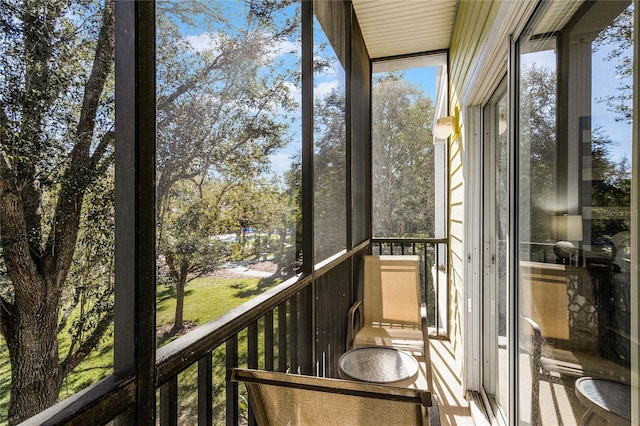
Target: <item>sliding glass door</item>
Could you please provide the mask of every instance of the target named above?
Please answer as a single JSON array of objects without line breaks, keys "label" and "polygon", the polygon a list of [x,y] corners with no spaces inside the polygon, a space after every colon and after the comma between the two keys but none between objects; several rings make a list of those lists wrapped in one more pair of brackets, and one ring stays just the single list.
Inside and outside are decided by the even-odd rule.
[{"label": "sliding glass door", "polygon": [[[632,272],[637,266],[637,254],[632,243],[637,236],[637,221],[631,208],[633,175],[634,142],[632,130],[637,116],[633,103],[635,74],[634,44],[637,40],[634,30],[634,1],[563,2],[545,3],[518,42],[518,111],[516,193],[518,249],[517,278],[519,325],[518,388],[520,424],[578,424],[586,411],[595,402],[581,386],[588,382],[591,390],[615,399],[616,404],[629,407],[632,359],[637,359],[637,342],[632,337],[632,315],[637,315],[637,281]],[[629,423],[632,408],[610,412],[615,424]],[[619,394],[598,387],[622,383]],[[580,377],[598,377],[606,381],[578,381]]]},{"label": "sliding glass door", "polygon": [[484,144],[483,209],[483,283],[482,294],[483,300],[482,331],[482,382],[483,396],[494,417],[506,419],[509,405],[508,326],[508,301],[509,205],[509,150],[507,126],[507,118],[508,102],[506,85],[503,81],[483,111]]}]

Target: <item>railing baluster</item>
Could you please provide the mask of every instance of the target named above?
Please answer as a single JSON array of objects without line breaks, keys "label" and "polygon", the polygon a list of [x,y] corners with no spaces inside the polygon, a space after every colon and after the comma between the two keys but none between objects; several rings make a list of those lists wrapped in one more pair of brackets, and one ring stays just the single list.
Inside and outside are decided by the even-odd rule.
[{"label": "railing baluster", "polygon": [[290,316],[289,320],[290,324],[290,348],[289,350],[291,362],[291,373],[297,374],[299,368],[298,355],[298,321],[299,291],[290,300]]},{"label": "railing baluster", "polygon": [[252,368],[254,369],[258,368],[258,323],[259,322],[255,321],[248,326],[247,331],[247,362],[248,368]]},{"label": "railing baluster", "polygon": [[436,270],[435,273],[434,294],[436,295],[435,300],[435,319],[436,335],[440,334],[440,319],[439,314],[440,310],[439,301],[440,288],[439,271],[439,244],[434,244],[435,250],[435,260],[434,262]]},{"label": "railing baluster", "polygon": [[300,314],[300,328],[301,332],[297,334],[301,338],[300,345],[300,357],[301,373],[311,375],[314,373],[313,355],[315,347],[314,343],[315,341],[312,316],[314,311],[313,306],[314,300],[313,287],[310,286],[302,290],[300,294],[300,302],[299,306]]},{"label": "railing baluster", "polygon": [[274,368],[274,315],[273,311],[270,311],[265,314],[264,319],[264,344],[265,370],[272,371]]},{"label": "railing baluster", "polygon": [[178,389],[177,376],[172,376],[171,379],[160,387],[160,426],[177,426],[178,422],[178,403],[177,405]]},{"label": "railing baluster", "polygon": [[[238,382],[226,382],[226,426],[237,426],[239,418],[238,389]],[[226,345],[226,365],[227,369],[238,367],[238,337],[237,334],[227,340]]]},{"label": "railing baluster", "polygon": [[[253,321],[247,328],[247,367],[252,368],[258,368],[258,321]],[[249,418],[249,426],[255,426],[257,423],[255,414],[253,413],[253,409],[250,405],[247,410],[247,414]]]},{"label": "railing baluster", "polygon": [[286,301],[277,306],[278,322],[278,371],[283,372],[287,371],[287,313],[286,306],[287,302]]},{"label": "railing baluster", "polygon": [[212,402],[213,398],[212,381],[212,351],[207,354],[198,361],[198,426],[207,426],[213,424]]},{"label": "railing baluster", "polygon": [[[247,364],[248,368],[257,369],[258,367],[258,323],[259,322],[255,321],[249,325],[247,329]],[[257,425],[255,417],[253,409],[250,405],[248,408],[248,425],[253,426]]]}]

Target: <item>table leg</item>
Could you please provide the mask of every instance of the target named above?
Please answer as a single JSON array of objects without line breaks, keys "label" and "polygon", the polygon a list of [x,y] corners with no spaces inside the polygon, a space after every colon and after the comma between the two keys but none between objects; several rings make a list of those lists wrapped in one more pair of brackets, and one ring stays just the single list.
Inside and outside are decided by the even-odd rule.
[{"label": "table leg", "polygon": [[580,422],[580,426],[584,426],[589,424],[594,416],[595,415],[591,409],[587,409],[587,410],[583,415],[581,418]]}]

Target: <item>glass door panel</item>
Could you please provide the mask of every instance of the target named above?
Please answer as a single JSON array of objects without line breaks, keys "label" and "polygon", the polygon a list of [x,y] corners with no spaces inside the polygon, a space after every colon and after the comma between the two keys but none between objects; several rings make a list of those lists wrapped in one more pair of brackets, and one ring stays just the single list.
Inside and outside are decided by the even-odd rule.
[{"label": "glass door panel", "polygon": [[501,417],[505,420],[509,405],[508,330],[508,265],[509,241],[508,237],[509,227],[509,148],[506,116],[508,108],[506,86],[504,82],[484,109],[484,168],[483,221],[483,307],[482,376],[484,396],[494,417]]},{"label": "glass door panel", "polygon": [[[523,424],[578,424],[591,403],[586,396],[576,392],[576,378],[587,376],[598,377],[611,382],[629,383],[631,379],[631,361],[637,348],[631,337],[631,314],[637,307],[631,296],[635,286],[631,281],[632,260],[638,254],[632,252],[631,238],[638,233],[632,227],[631,200],[633,121],[637,114],[633,112],[634,52],[634,3],[627,1],[595,1],[578,7],[567,2],[551,2],[531,24],[519,44],[519,83],[517,151],[518,162],[517,185],[518,251],[517,274],[519,321],[519,421]],[[630,412],[616,414],[617,424],[628,424]],[[615,402],[628,402],[629,395]],[[597,418],[591,423],[598,424],[605,420]]]}]

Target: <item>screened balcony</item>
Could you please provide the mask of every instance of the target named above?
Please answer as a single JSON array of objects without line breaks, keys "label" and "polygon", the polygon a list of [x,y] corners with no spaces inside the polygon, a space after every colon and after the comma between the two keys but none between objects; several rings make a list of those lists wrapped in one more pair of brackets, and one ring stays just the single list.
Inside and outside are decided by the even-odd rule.
[{"label": "screened balcony", "polygon": [[[220,1],[192,2],[71,2],[67,4],[2,3],[0,161],[2,256],[0,268],[0,422],[32,424],[256,424],[243,386],[228,380],[229,370],[238,367],[338,378],[338,360],[348,349],[348,311],[364,294],[363,258],[368,254],[418,255],[421,311],[429,326],[431,363],[419,357],[421,373],[431,369],[441,424],[575,424],[609,418],[627,424],[640,423],[638,376],[638,220],[637,39],[637,1],[297,1]],[[598,412],[576,386],[587,376],[621,384],[631,403],[628,413]],[[402,77],[431,66],[434,84],[417,90]],[[385,128],[384,113],[396,116],[401,124]]]},{"label": "screened balcony", "polygon": [[[81,283],[60,298],[62,325],[61,353],[68,350],[68,359],[78,359],[78,369],[58,384],[63,401],[28,420],[34,423],[86,423],[235,424],[255,423],[243,388],[227,380],[227,371],[237,366],[337,378],[337,359],[347,351],[347,312],[362,295],[362,259],[365,254],[417,255],[420,260],[421,315],[426,318],[445,377],[436,378],[443,393],[442,414],[447,418],[449,406],[455,409],[467,407],[459,377],[446,366],[454,362],[448,338],[449,315],[445,202],[438,204],[438,235],[419,222],[434,221],[433,206],[403,213],[419,217],[412,231],[406,222],[398,225],[404,232],[382,231],[373,239],[372,226],[370,109],[372,64],[349,2],[296,2],[278,5],[249,3],[233,11],[234,20],[219,18],[231,5],[223,2],[182,5],[118,2],[91,9],[62,8],[45,19],[67,25],[94,43],[96,58],[85,67],[104,67],[102,74],[88,74],[85,85],[100,87],[105,97],[95,99],[95,118],[90,110],[83,112],[96,130],[88,143],[87,160],[103,158],[104,194],[114,194],[114,226],[105,210],[107,231],[113,225],[112,262],[115,285],[86,292],[90,284],[72,266],[71,279]],[[51,405],[51,397],[31,395],[30,409],[21,402],[28,392],[19,389],[21,368],[16,368],[6,418],[12,424],[25,418],[25,413]],[[95,368],[81,362],[89,351],[114,360],[101,366],[108,377],[83,390],[84,372]],[[425,160],[404,173],[423,175],[422,185],[433,184],[433,169],[438,169],[439,194],[446,193],[445,167],[429,165],[430,171],[417,169]],[[24,7],[2,11],[17,23],[41,11]],[[16,33],[31,43],[38,43],[37,27],[16,27]],[[194,314],[195,293],[201,304],[209,296],[210,308],[205,315]],[[88,254],[93,252],[91,226],[80,230]],[[228,301],[218,310],[219,297],[205,286],[229,292]],[[434,145],[430,130],[413,143],[429,147]],[[100,200],[91,197],[85,210],[92,215]],[[11,353],[23,343],[8,334]],[[439,68],[446,64],[446,53],[438,47]],[[386,198],[378,204],[399,205],[403,200]],[[436,116],[420,119],[429,129]],[[94,327],[94,321],[106,323],[112,317],[113,325]],[[440,70],[438,91],[447,85]],[[444,8],[453,17],[455,2]],[[107,146],[108,137],[116,141],[116,149]],[[104,131],[104,145],[94,143]],[[432,368],[423,360],[421,371]]]}]

